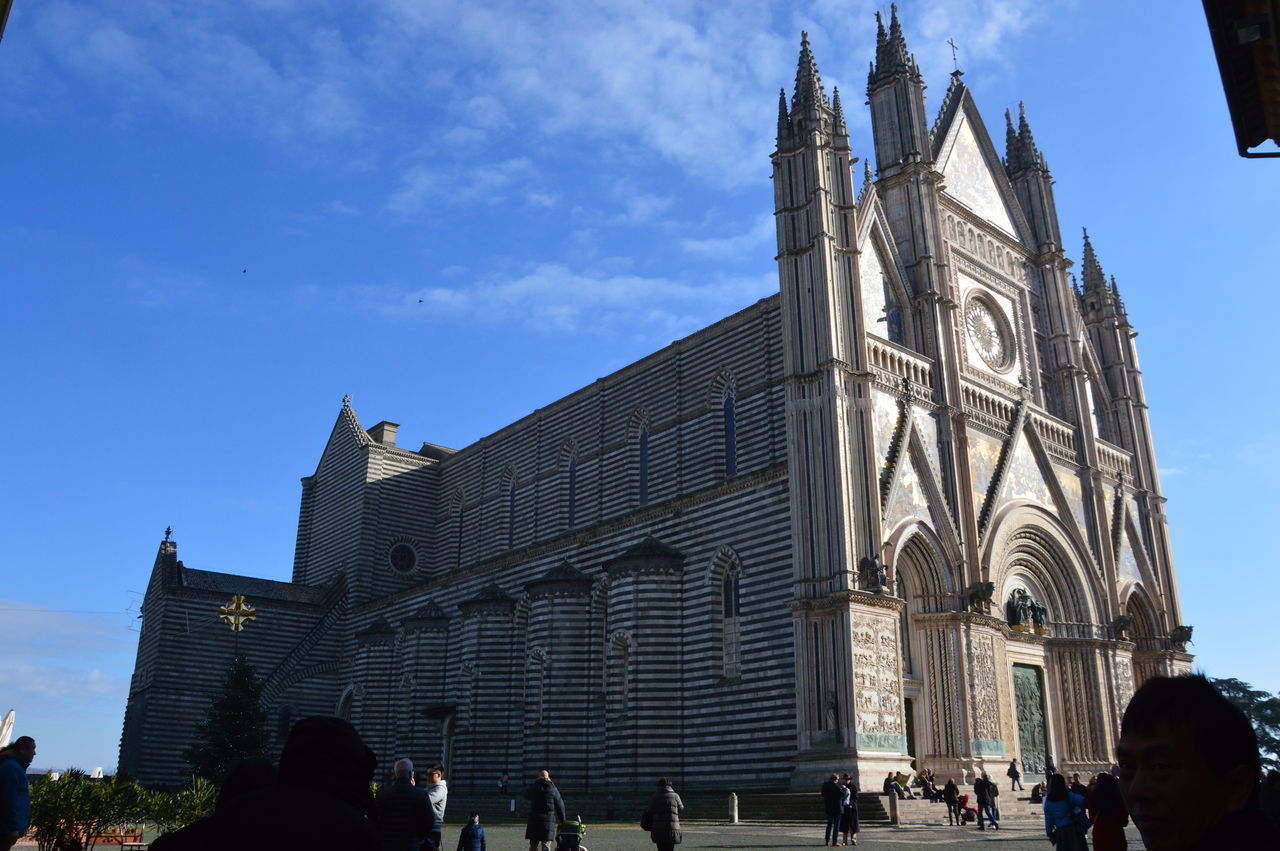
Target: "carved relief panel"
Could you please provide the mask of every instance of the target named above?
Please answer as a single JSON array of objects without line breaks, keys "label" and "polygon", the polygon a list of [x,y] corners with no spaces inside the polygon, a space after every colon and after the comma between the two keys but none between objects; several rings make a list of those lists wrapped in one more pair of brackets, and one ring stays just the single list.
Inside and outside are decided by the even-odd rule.
[{"label": "carved relief panel", "polygon": [[994,640],[991,635],[978,633],[972,636],[970,646],[970,688],[973,699],[974,727],[975,738],[974,749],[982,755],[1004,753],[1001,730],[1001,719]]},{"label": "carved relief panel", "polygon": [[901,752],[905,747],[902,700],[901,665],[897,619],[892,617],[861,615],[856,617],[853,632],[854,660],[854,704],[858,745],[860,749]]}]

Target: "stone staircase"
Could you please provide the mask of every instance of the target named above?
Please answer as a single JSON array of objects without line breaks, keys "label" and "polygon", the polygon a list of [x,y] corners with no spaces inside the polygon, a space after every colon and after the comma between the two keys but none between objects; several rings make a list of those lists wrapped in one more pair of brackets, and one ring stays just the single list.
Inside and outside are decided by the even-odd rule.
[{"label": "stone staircase", "polygon": [[[1043,812],[1041,804],[1032,804],[1024,792],[1012,793],[1007,790],[1002,790],[997,802],[1000,824],[1005,825],[1023,827],[1043,826]],[[900,824],[923,825],[946,825],[948,820],[945,803],[936,803],[922,799],[910,799],[897,801]],[[970,791],[970,801],[972,806],[973,797]],[[976,821],[971,825],[976,827]]]}]

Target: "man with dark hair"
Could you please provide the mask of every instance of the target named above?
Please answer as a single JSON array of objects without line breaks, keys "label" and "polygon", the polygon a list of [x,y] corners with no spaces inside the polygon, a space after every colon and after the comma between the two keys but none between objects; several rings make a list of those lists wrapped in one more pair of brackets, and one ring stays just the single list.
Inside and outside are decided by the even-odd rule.
[{"label": "man with dark hair", "polygon": [[1257,809],[1257,791],[1260,761],[1256,736],[1248,718],[1199,674],[1174,677],[1152,677],[1137,691],[1124,714],[1117,749],[1120,791],[1148,851],[1232,851],[1239,849],[1280,849],[1280,836],[1265,820]]},{"label": "man with dark hair", "polygon": [[36,754],[36,744],[33,738],[21,735],[9,746],[0,751],[0,851],[8,851],[29,827],[30,797],[26,772]]},{"label": "man with dark hair", "polygon": [[432,812],[433,824],[427,842],[438,849],[441,844],[443,822],[446,809],[448,792],[446,782],[442,779],[443,771],[443,766],[436,764],[429,767],[426,771],[426,778],[427,782],[425,788]]}]

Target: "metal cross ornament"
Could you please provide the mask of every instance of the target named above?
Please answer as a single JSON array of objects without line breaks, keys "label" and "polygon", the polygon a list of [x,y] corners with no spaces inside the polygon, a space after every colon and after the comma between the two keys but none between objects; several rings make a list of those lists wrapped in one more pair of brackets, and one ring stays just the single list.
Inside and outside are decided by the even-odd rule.
[{"label": "metal cross ornament", "polygon": [[233,632],[239,633],[245,624],[255,619],[256,615],[256,609],[247,603],[243,595],[234,595],[227,605],[220,607],[219,612],[220,617],[229,625]]}]

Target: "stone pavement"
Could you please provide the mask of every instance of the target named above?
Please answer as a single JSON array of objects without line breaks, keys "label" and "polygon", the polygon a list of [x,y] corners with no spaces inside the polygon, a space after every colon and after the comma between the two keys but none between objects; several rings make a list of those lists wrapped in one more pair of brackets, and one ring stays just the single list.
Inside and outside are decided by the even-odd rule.
[{"label": "stone pavement", "polygon": [[[891,849],[901,851],[996,844],[992,851],[1051,851],[1052,847],[1041,831],[1025,824],[998,830],[978,831],[972,828],[955,828],[920,826],[865,828],[859,835],[858,849]],[[816,823],[812,826],[744,824],[734,825],[699,822],[682,827],[684,840],[678,849],[804,849],[822,847],[822,823]],[[647,834],[636,826],[593,826],[589,824],[584,842],[591,851],[652,851],[654,847]],[[524,851],[527,847],[522,826],[510,825],[485,826],[488,851]],[[456,847],[459,826],[446,825],[442,849],[449,851]],[[1137,833],[1129,828],[1130,849],[1141,849],[1142,845]]]}]

